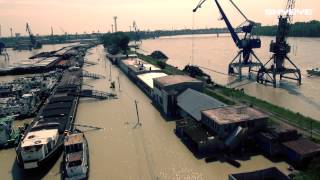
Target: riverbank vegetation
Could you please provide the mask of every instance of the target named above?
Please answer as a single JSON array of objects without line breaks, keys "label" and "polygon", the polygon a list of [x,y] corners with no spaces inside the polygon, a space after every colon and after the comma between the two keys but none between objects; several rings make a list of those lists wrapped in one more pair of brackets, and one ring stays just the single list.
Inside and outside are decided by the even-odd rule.
[{"label": "riverbank vegetation", "polygon": [[[146,31],[142,31],[138,33],[140,39],[150,39],[165,36],[189,35],[195,34],[199,35],[204,34],[218,34],[225,33],[229,34],[229,32],[227,28],[206,28],[204,29],[196,29],[192,30],[192,29],[169,30],[164,30]],[[314,20],[307,22],[297,22],[291,25],[289,33],[289,36],[294,37],[320,37],[320,21]],[[265,36],[275,36],[277,32],[277,25],[265,25],[267,26],[262,26],[255,28],[253,33],[256,35]],[[135,37],[133,33],[128,33],[128,34],[133,40]]]},{"label": "riverbank vegetation", "polygon": [[[289,32],[289,36],[292,37],[320,37],[320,22],[315,20],[307,22],[297,22],[291,25]],[[277,26],[275,25],[271,26],[263,26],[259,27],[254,30],[254,34],[265,36],[275,36],[277,32]]]},{"label": "riverbank vegetation", "polygon": [[123,32],[118,32],[114,33],[106,34],[101,37],[101,41],[104,46],[108,51],[110,54],[114,55],[120,53],[118,52],[123,52],[125,55],[129,48],[128,43],[129,45],[130,38]]}]

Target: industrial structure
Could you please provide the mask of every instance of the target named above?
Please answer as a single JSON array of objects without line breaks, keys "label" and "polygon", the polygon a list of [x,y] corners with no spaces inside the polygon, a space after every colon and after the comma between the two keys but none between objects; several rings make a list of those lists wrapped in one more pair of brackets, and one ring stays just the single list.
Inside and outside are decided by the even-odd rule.
[{"label": "industrial structure", "polygon": [[[293,80],[297,81],[300,86],[301,82],[301,71],[288,56],[291,50],[291,46],[287,42],[287,38],[289,34],[290,26],[292,22],[293,17],[293,13],[291,13],[295,6],[295,0],[288,0],[286,7],[286,14],[279,17],[278,27],[276,37],[276,41],[271,41],[270,50],[273,54],[269,61],[259,70],[257,77],[257,82],[262,83],[271,83],[275,88],[277,81],[277,76],[280,76],[280,81],[284,78]],[[286,66],[286,62],[292,66],[290,67]],[[285,76],[289,74],[292,76]]]},{"label": "industrial structure", "polygon": [[[234,59],[230,62],[228,70],[228,75],[238,75],[241,79],[242,75],[242,68],[248,68],[249,74],[253,71],[258,72],[258,69],[263,66],[262,62],[260,60],[254,52],[253,49],[261,47],[261,40],[257,37],[253,37],[252,31],[257,24],[251,20],[248,19],[232,0],[230,0],[231,3],[242,16],[246,20],[235,29],[232,25],[221,6],[218,0],[214,0],[217,6],[222,17],[221,19],[224,20],[233,40],[237,47],[238,47],[239,51]],[[193,12],[196,12],[202,5],[207,0],[201,0],[195,9],[193,9]],[[241,29],[240,33],[244,33],[244,37],[241,39],[238,34],[236,29]]]},{"label": "industrial structure", "polygon": [[117,16],[112,17],[114,18],[114,32],[117,32]]},{"label": "industrial structure", "polygon": [[36,38],[33,34],[31,30],[31,28],[29,24],[27,22],[26,24],[26,31],[28,32],[31,44],[31,48],[38,49],[42,47],[42,44],[39,42],[38,42]]},{"label": "industrial structure", "polygon": [[6,47],[5,43],[0,40],[0,57],[3,56],[6,61],[9,60],[9,56],[6,50]]}]

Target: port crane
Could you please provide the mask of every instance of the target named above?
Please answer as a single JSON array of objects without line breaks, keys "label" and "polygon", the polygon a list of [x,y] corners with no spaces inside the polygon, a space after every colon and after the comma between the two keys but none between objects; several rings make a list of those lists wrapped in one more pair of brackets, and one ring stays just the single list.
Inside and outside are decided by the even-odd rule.
[{"label": "port crane", "polygon": [[26,32],[28,32],[32,47],[32,48],[37,49],[41,48],[42,46],[42,44],[36,40],[36,37],[34,36],[28,23],[26,23]]},{"label": "port crane", "polygon": [[4,55],[3,54],[5,48],[5,44],[4,43],[0,41],[0,55]]},{"label": "port crane", "polygon": [[[218,0],[214,0],[222,17],[229,31],[234,42],[239,50],[235,58],[229,63],[228,70],[228,75],[238,75],[242,79],[242,68],[249,68],[249,75],[253,71],[258,72],[258,69],[264,65],[257,56],[253,50],[253,49],[261,47],[261,41],[259,37],[253,38],[252,31],[258,24],[247,18],[246,16],[232,0],[229,0],[231,3],[241,15],[245,20],[244,22],[240,24],[238,28],[235,29],[230,22]],[[207,1],[205,0],[201,0],[194,10],[192,11],[195,12]],[[238,33],[244,33],[244,37],[242,38],[239,37]]]},{"label": "port crane", "polygon": [[135,34],[135,39],[134,37],[135,43],[135,45],[139,46],[137,44],[138,41],[141,45],[142,41],[140,39],[139,30],[137,25],[135,21],[133,21],[133,27],[132,25],[133,29],[133,30]]},{"label": "port crane", "polygon": [[[276,36],[276,40],[274,43],[273,39],[270,44],[270,50],[273,54],[269,61],[259,70],[257,77],[257,82],[264,84],[271,83],[275,88],[277,83],[277,76],[280,76],[280,80],[284,79],[283,78],[297,81],[300,86],[302,80],[301,76],[301,72],[299,68],[295,65],[288,55],[291,50],[291,46],[287,42],[287,38],[289,34],[290,26],[293,19],[293,15],[292,11],[295,6],[295,0],[288,0],[287,3],[285,12],[287,13],[279,16],[278,27]],[[285,66],[286,62],[288,62],[290,66]],[[291,76],[286,76],[287,74],[291,74]]]},{"label": "port crane", "polygon": [[9,56],[6,50],[6,46],[5,43],[0,40],[0,56],[4,56],[4,57],[6,61],[9,60]]}]

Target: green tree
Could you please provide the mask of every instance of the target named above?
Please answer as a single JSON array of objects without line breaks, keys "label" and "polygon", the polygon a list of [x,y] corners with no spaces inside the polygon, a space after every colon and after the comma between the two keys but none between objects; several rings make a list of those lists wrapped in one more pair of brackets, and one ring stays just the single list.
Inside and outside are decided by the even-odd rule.
[{"label": "green tree", "polygon": [[122,51],[126,54],[127,54],[128,46],[130,40],[129,38],[125,33],[121,32],[115,32],[117,33],[107,34],[101,37],[102,44],[103,44],[106,49],[107,47],[108,52],[112,54],[116,54]]}]

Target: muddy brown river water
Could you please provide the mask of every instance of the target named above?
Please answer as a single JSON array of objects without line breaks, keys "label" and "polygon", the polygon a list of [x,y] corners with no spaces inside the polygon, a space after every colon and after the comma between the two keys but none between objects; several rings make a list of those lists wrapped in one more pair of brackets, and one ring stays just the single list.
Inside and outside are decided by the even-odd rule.
[{"label": "muddy brown river water", "polygon": [[[94,88],[95,90],[110,91],[110,79],[120,82],[120,91],[117,85],[114,92],[118,94],[119,99],[102,101],[86,99],[81,99],[78,109],[76,120],[77,124],[97,126],[104,130],[90,131],[85,132],[89,143],[90,155],[90,179],[144,180],[157,179],[186,179],[190,180],[201,179],[227,179],[227,175],[230,173],[250,171],[274,166],[287,173],[288,164],[281,162],[274,163],[262,156],[253,156],[250,160],[240,161],[242,167],[236,168],[227,163],[219,162],[207,163],[203,160],[196,159],[181,141],[177,138],[173,132],[175,126],[175,122],[166,122],[159,113],[152,105],[150,99],[115,66],[111,66],[111,78],[110,75],[110,63],[106,60],[103,46],[99,46],[90,50],[85,59],[99,63],[96,65],[83,67],[85,70],[106,76],[106,79],[93,80],[84,78],[84,88]],[[60,179],[60,166],[61,158],[50,167],[38,173],[24,173],[15,165],[15,153],[14,149],[0,150],[0,171],[1,179]],[[137,120],[134,103],[137,99],[142,126],[137,128],[133,128]],[[20,52],[20,53],[9,51],[13,58],[18,58],[29,57],[32,52]],[[161,43],[162,40],[150,40],[143,45],[143,47],[150,46],[153,44]],[[62,45],[44,46],[45,50],[52,50],[61,47]],[[10,76],[0,78],[1,82],[15,78]],[[171,51],[166,51],[169,56],[181,59],[176,56],[172,56]],[[183,44],[178,40],[176,48]],[[269,89],[275,93],[279,90]],[[86,131],[87,129],[79,127],[79,129]],[[168,42],[174,42],[171,38]],[[24,122],[17,122],[18,125]],[[170,62],[175,61],[172,58]]]}]

